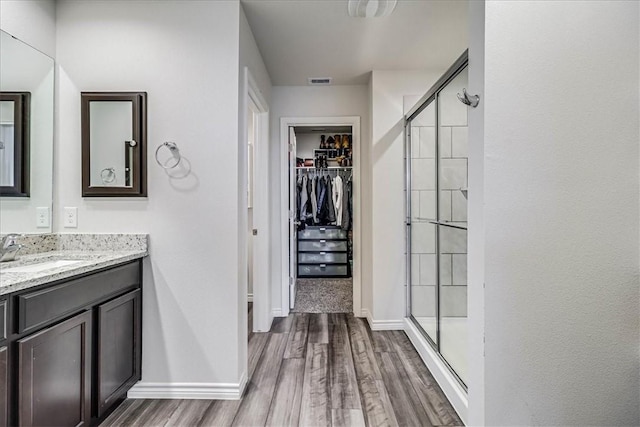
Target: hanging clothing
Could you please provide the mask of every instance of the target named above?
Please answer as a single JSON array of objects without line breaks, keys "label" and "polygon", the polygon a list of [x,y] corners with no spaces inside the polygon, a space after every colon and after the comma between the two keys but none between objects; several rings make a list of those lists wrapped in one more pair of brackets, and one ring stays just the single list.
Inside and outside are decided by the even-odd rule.
[{"label": "hanging clothing", "polygon": [[313,223],[317,223],[318,221],[317,212],[318,214],[317,197],[317,177],[315,177],[311,179],[311,184],[312,188],[310,197],[312,206],[312,213]]},{"label": "hanging clothing", "polygon": [[336,222],[335,207],[333,201],[333,184],[332,180],[330,176],[326,176],[325,181],[327,189],[327,210],[328,214],[327,219],[330,225],[331,224]]},{"label": "hanging clothing", "polygon": [[318,198],[318,220],[320,224],[326,224],[328,220],[327,188],[326,183],[324,178],[320,177],[318,180],[319,193]]},{"label": "hanging clothing", "polygon": [[353,191],[351,177],[347,179],[339,175],[334,178],[329,175],[311,177],[306,174],[300,173],[296,180],[296,198],[295,215],[297,220],[301,223],[300,230],[307,225],[335,225],[345,230],[351,230],[353,217],[352,195]]},{"label": "hanging clothing", "polygon": [[307,199],[308,197],[307,205],[306,220],[305,220],[307,225],[313,225],[313,214],[312,199],[311,195],[312,191],[312,183],[313,179],[308,177],[307,178],[306,188],[307,194]]},{"label": "hanging clothing", "polygon": [[347,230],[351,229],[352,211],[352,183],[350,177],[343,185],[343,208],[341,225],[342,229]]},{"label": "hanging clothing", "polygon": [[343,196],[343,183],[342,179],[339,174],[333,181],[333,199],[335,211],[336,223],[337,226],[341,226],[342,222]]},{"label": "hanging clothing", "polygon": [[308,177],[304,174],[301,179],[299,179],[300,184],[298,188],[299,190],[299,198],[300,202],[299,205],[298,220],[304,223],[307,218],[309,197],[307,187]]}]

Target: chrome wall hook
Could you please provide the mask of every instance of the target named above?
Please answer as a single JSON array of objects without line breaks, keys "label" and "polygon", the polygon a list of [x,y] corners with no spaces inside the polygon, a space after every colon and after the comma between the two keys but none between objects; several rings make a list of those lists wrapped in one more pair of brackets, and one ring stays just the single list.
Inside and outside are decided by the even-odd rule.
[{"label": "chrome wall hook", "polygon": [[463,88],[463,93],[462,95],[458,93],[457,96],[460,101],[464,104],[473,108],[477,107],[479,103],[480,98],[479,95],[469,95],[466,90],[466,88]]}]

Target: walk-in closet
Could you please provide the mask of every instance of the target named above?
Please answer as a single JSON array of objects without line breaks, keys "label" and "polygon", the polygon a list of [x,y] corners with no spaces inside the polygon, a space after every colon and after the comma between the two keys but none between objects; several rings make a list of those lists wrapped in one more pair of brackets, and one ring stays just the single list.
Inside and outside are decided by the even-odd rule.
[{"label": "walk-in closet", "polygon": [[291,173],[290,188],[293,195],[291,207],[295,206],[291,240],[291,268],[295,270],[296,283],[293,308],[293,312],[313,312],[317,313],[352,312],[353,288],[352,274],[353,268],[353,223],[354,219],[353,202],[353,143],[351,126],[295,126],[290,129],[295,155],[295,173]]}]

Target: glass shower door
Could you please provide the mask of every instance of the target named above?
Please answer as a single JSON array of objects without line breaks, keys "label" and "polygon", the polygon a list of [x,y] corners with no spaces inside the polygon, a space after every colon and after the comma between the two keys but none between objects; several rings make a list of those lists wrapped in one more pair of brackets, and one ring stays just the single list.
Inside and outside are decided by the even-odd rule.
[{"label": "glass shower door", "polygon": [[468,176],[467,135],[467,106],[460,102],[456,96],[468,85],[467,66],[458,66],[440,86],[431,89],[422,106],[407,120],[407,167],[409,171],[407,183],[408,232],[409,312],[411,319],[422,331],[464,385],[467,374],[467,194]]},{"label": "glass shower door", "polygon": [[410,268],[411,272],[410,311],[415,320],[433,342],[437,343],[438,337],[437,313],[438,309],[437,298],[437,245],[436,226],[433,222],[437,220],[436,210],[437,206],[436,139],[436,113],[435,102],[431,102],[411,123],[410,134],[411,141],[410,148],[410,188],[411,192],[410,205],[411,212],[410,243]]},{"label": "glass shower door", "polygon": [[438,92],[438,121],[439,157],[438,162],[439,184],[438,192],[440,204],[439,241],[440,274],[439,287],[439,321],[440,337],[439,346],[440,352],[462,381],[466,381],[467,365],[467,194],[468,179],[467,131],[467,117],[468,107],[457,99],[457,94],[462,92],[468,85],[467,67]]}]

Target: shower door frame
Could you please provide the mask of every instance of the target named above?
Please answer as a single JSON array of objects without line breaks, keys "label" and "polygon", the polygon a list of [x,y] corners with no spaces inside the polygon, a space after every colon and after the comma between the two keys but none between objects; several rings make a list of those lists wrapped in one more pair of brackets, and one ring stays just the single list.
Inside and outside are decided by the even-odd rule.
[{"label": "shower door frame", "polygon": [[435,268],[436,273],[435,300],[436,340],[435,342],[414,317],[411,312],[411,288],[412,284],[411,237],[412,212],[411,207],[411,172],[411,122],[425,110],[431,103],[435,103],[435,165],[436,177],[435,181],[436,201],[435,209],[436,215],[436,222],[439,223],[440,213],[440,166],[439,113],[438,96],[440,92],[468,66],[468,49],[463,53],[414,106],[405,116],[404,124],[405,128],[405,142],[404,146],[405,158],[405,193],[406,201],[405,224],[406,246],[405,256],[406,268],[405,285],[406,291],[406,317],[410,319],[462,387],[467,392],[467,386],[440,351],[440,282],[440,225],[435,223],[435,253],[436,257]]}]

